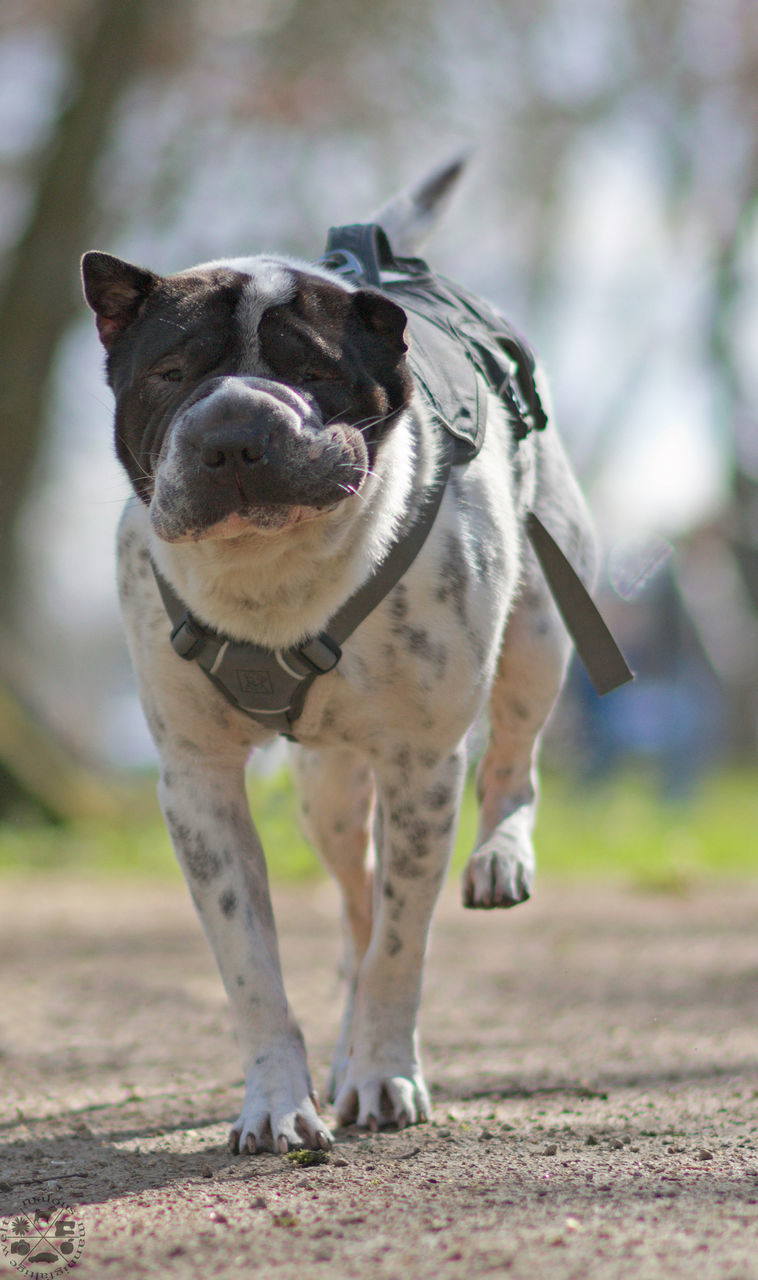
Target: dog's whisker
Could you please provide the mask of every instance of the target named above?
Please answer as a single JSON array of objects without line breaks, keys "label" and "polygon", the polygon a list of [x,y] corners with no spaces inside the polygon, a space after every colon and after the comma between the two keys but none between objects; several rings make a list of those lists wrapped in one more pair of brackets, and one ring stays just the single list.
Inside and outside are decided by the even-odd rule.
[{"label": "dog's whisker", "polygon": [[[127,441],[122,441],[131,458],[136,466],[139,477],[145,479],[152,479],[152,473],[148,470]],[[148,454],[148,461],[153,462],[157,460],[157,455]]]}]

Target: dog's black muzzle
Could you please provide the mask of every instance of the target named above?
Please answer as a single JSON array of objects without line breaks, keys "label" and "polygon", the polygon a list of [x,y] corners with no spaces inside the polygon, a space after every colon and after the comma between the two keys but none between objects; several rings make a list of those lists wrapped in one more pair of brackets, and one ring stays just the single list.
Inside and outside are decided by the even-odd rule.
[{"label": "dog's black muzzle", "polygon": [[176,429],[183,439],[184,447],[197,453],[200,465],[212,473],[222,484],[235,470],[242,471],[268,465],[272,454],[287,440],[309,426],[322,426],[307,401],[280,383],[257,378],[227,377],[212,380],[204,386],[202,395],[182,411]]},{"label": "dog's black muzzle", "polygon": [[199,533],[235,513],[255,521],[256,514],[272,508],[303,506],[320,510],[329,508],[356,491],[367,471],[367,451],[360,432],[341,422],[325,425],[315,401],[282,383],[262,378],[230,376],[208,380],[182,405],[168,433],[164,455],[157,468],[151,512],[157,533],[170,540]]}]

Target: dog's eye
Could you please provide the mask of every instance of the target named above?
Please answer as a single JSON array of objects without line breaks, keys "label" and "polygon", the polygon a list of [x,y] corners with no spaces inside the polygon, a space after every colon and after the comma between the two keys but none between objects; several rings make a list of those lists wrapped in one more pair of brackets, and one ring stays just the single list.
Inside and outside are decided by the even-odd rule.
[{"label": "dog's eye", "polygon": [[338,380],[339,374],[337,370],[322,366],[318,367],[314,367],[305,368],[300,375],[300,381],[304,383],[322,382],[330,382]]},{"label": "dog's eye", "polygon": [[158,371],[159,378],[163,381],[176,383],[182,381],[183,377],[183,371],[178,367],[171,367],[169,368]]}]

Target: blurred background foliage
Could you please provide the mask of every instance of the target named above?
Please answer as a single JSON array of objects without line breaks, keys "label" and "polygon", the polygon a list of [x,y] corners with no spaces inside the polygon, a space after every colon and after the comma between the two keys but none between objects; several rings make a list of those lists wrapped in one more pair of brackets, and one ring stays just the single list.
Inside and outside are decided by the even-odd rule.
[{"label": "blurred background foliage", "polygon": [[[738,859],[748,856],[756,817],[758,530],[758,130],[758,6],[747,0],[410,0],[6,0],[0,11],[0,808],[5,817],[7,865],[15,865],[20,821],[67,821],[73,851],[79,822],[106,823],[132,806],[133,788],[123,774],[152,762],[118,625],[113,582],[113,531],[127,487],[111,456],[110,394],[103,383],[101,355],[78,286],[78,255],[97,246],[166,272],[216,257],[272,248],[316,258],[329,224],[359,219],[430,164],[470,146],[474,156],[456,204],[428,251],[436,267],[490,297],[531,338],[551,374],[558,419],[595,511],[607,554],[603,604],[640,675],[636,684],[600,703],[577,671],[551,731],[549,762],[570,770],[576,811],[599,803],[599,785],[643,763],[648,769],[650,815],[658,803],[730,806],[746,820]],[[620,821],[647,831],[634,781],[614,809],[617,780],[605,794],[609,839]],[[722,772],[720,800],[704,781],[716,768]]]}]

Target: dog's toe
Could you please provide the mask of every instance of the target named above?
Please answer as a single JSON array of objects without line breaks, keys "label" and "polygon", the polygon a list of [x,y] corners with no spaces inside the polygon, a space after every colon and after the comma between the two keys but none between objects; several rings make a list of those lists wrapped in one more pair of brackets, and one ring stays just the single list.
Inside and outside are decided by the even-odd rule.
[{"label": "dog's toe", "polygon": [[534,870],[534,855],[530,844],[497,830],[488,840],[473,853],[464,871],[462,887],[464,907],[484,909],[513,907],[529,899],[533,888]]}]

